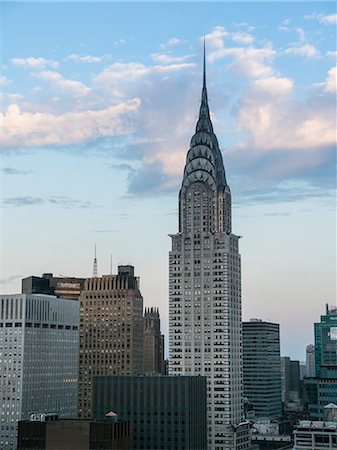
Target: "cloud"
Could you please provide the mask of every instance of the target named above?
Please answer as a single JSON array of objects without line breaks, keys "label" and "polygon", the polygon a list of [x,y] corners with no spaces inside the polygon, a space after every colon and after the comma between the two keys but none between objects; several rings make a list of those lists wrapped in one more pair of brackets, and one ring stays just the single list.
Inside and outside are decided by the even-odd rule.
[{"label": "cloud", "polygon": [[312,14],[304,16],[304,19],[309,20],[307,19],[311,19],[318,20],[321,24],[328,25],[332,25],[337,24],[337,14],[335,13],[327,15],[315,13]]},{"label": "cloud", "polygon": [[65,91],[71,91],[74,95],[81,96],[88,94],[90,91],[90,89],[82,83],[78,81],[74,80],[64,79],[59,73],[52,71],[43,71],[33,75],[37,78],[49,82],[53,85],[58,89]]},{"label": "cloud", "polygon": [[331,25],[337,24],[337,14],[329,14],[331,15],[319,16],[319,21],[324,24],[328,24],[326,25],[333,24]]},{"label": "cloud", "polygon": [[152,55],[151,53],[151,58],[157,63],[166,65],[169,64],[182,63],[192,58],[195,55],[188,55],[177,57],[179,56],[174,56],[166,54],[158,53],[153,53]]},{"label": "cloud", "polygon": [[20,67],[27,68],[40,69],[49,66],[53,68],[59,67],[59,63],[57,61],[48,59],[41,57],[29,57],[27,58],[15,58],[11,59],[12,64],[13,64]]},{"label": "cloud", "polygon": [[337,51],[327,51],[326,56],[330,58],[330,57],[332,58],[336,58],[337,56]]},{"label": "cloud", "polygon": [[175,46],[187,43],[187,41],[182,39],[175,38],[171,38],[166,42],[161,44],[162,49],[163,48],[168,47]]},{"label": "cloud", "polygon": [[250,78],[255,78],[266,77],[272,75],[273,70],[270,64],[271,60],[276,56],[276,50],[275,52],[269,44],[268,46],[260,48],[224,48],[209,55],[209,60],[214,61],[220,58],[229,57],[233,57],[233,62],[229,64],[229,68],[234,72],[239,74],[242,76]]},{"label": "cloud", "polygon": [[21,207],[27,206],[42,205],[48,203],[59,206],[65,209],[74,209],[72,208],[81,209],[93,209],[98,207],[98,206],[89,201],[85,200],[86,201],[71,198],[66,196],[52,196],[45,199],[39,197],[23,196],[19,196],[17,197],[7,198],[3,200],[3,204],[8,206]]},{"label": "cloud", "polygon": [[333,102],[319,97],[313,97],[307,103],[296,102],[293,98],[293,81],[287,78],[272,77],[252,82],[248,90],[242,97],[241,105],[238,111],[238,122],[242,130],[247,130],[251,138],[249,144],[257,151],[269,151],[279,149],[297,150],[309,148],[318,148],[335,145],[336,140],[335,125],[335,111]]},{"label": "cloud", "polygon": [[140,108],[140,98],[134,98],[134,99],[114,105],[108,108],[101,110],[90,110],[78,112],[69,112],[59,115],[48,113],[33,113],[21,111],[19,106],[15,104],[10,105],[7,110],[2,116],[3,130],[3,137],[1,145],[9,148],[21,146],[26,147],[30,147],[50,145],[63,145],[77,143],[90,139],[94,139],[106,136],[116,136],[130,133],[133,129],[133,118],[138,112]]},{"label": "cloud", "polygon": [[231,33],[227,31],[221,26],[216,26],[211,33],[206,35],[207,59],[211,63],[223,58],[232,58],[233,62],[229,64],[229,69],[242,76],[250,78],[256,78],[269,76],[274,72],[270,65],[272,60],[276,56],[276,52],[272,47],[271,43],[268,43],[264,46],[260,48],[250,46],[248,47],[226,47],[224,39],[227,37],[233,40],[236,40],[245,44],[252,44],[254,39],[252,35],[245,33]]},{"label": "cloud", "polygon": [[65,196],[53,196],[48,198],[48,202],[52,204],[54,204],[60,206],[65,209],[71,209],[75,208],[84,209],[94,209],[98,207],[98,206],[91,202],[86,200],[86,201],[75,199]]},{"label": "cloud", "polygon": [[283,54],[289,55],[302,56],[310,59],[311,58],[318,58],[321,56],[319,51],[312,45],[308,44],[306,44],[302,46],[297,46],[290,47],[284,50]]},{"label": "cloud", "polygon": [[40,205],[44,203],[43,199],[38,197],[24,196],[18,196],[20,197],[16,197],[8,198],[3,200],[3,204],[6,205],[17,207],[31,206],[36,205]]},{"label": "cloud", "polygon": [[115,63],[109,66],[100,73],[93,81],[99,84],[112,85],[114,86],[117,81],[134,81],[143,77],[153,75],[164,75],[176,72],[184,71],[196,65],[192,63],[185,63],[162,65],[146,66],[141,63],[132,62],[130,63]]},{"label": "cloud", "polygon": [[303,29],[299,27],[298,26],[295,30],[298,35],[299,40],[301,41],[305,41],[306,39],[305,33]]},{"label": "cloud", "polygon": [[8,79],[5,75],[1,75],[0,78],[0,86],[7,86],[11,84],[12,82],[12,81]]},{"label": "cloud", "polygon": [[27,175],[33,172],[31,171],[20,170],[10,167],[3,167],[1,171],[7,175]]},{"label": "cloud", "polygon": [[86,55],[70,54],[69,56],[65,58],[65,61],[72,61],[82,63],[98,63],[102,62],[102,57],[95,56],[91,55]]},{"label": "cloud", "polygon": [[254,37],[250,34],[246,32],[236,32],[231,34],[231,39],[235,42],[237,42],[245,44],[252,44],[254,41]]},{"label": "cloud", "polygon": [[337,91],[336,82],[337,84],[337,66],[336,66],[329,69],[327,78],[324,84],[324,91],[327,92],[332,93],[336,93]]}]

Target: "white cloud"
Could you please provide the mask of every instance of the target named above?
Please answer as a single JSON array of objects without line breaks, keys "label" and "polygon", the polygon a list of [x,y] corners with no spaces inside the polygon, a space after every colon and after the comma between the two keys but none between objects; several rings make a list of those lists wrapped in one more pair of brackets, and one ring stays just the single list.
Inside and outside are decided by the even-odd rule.
[{"label": "white cloud", "polygon": [[212,32],[206,35],[206,43],[208,59],[211,62],[227,57],[232,57],[233,61],[228,67],[240,75],[255,78],[269,76],[274,72],[269,64],[276,55],[276,51],[272,47],[270,43],[260,48],[256,48],[251,46],[247,47],[225,47],[224,37],[239,41],[245,44],[249,44],[253,43],[254,37],[247,33],[231,33],[225,30],[224,27],[218,26],[212,30]]},{"label": "white cloud", "polygon": [[14,58],[11,60],[12,64],[13,64],[20,67],[40,69],[45,67],[48,66],[55,68],[59,66],[59,63],[56,61],[48,59],[41,57],[29,57],[27,58]]},{"label": "white cloud", "polygon": [[101,137],[122,135],[133,132],[133,118],[140,109],[140,98],[133,99],[102,110],[90,110],[78,112],[70,112],[59,115],[48,113],[33,113],[21,111],[19,106],[15,104],[10,105],[5,113],[1,114],[3,137],[1,144],[2,147],[30,147],[48,145],[63,145],[77,143],[89,139]]},{"label": "white cloud", "polygon": [[324,84],[324,91],[327,92],[332,93],[336,93],[337,91],[336,85],[337,83],[337,66],[333,67],[328,71],[328,76]]},{"label": "white cloud", "polygon": [[71,91],[74,95],[81,96],[88,94],[90,92],[90,88],[89,88],[79,81],[73,80],[64,79],[58,72],[48,71],[43,71],[38,73],[34,74],[35,77],[45,81],[49,82],[59,89],[66,91]]},{"label": "white cloud", "polygon": [[8,79],[5,75],[1,75],[0,78],[0,86],[7,86],[12,83],[12,81]]},{"label": "white cloud", "polygon": [[179,57],[166,54],[158,53],[153,53],[152,55],[151,53],[151,57],[156,63],[168,65],[169,64],[181,63],[186,61],[192,58],[195,55],[189,55],[181,56]]},{"label": "white cloud", "polygon": [[256,151],[260,152],[274,150],[286,150],[293,151],[311,148],[319,149],[336,143],[335,120],[331,110],[333,105],[329,104],[321,104],[318,99],[312,99],[307,103],[300,103],[295,101],[292,96],[293,90],[293,81],[287,78],[271,77],[251,83],[249,90],[242,96],[241,105],[238,114],[238,122],[242,130],[248,131],[250,136],[250,143],[246,144]]},{"label": "white cloud", "polygon": [[294,47],[290,47],[284,50],[284,54],[289,55],[302,56],[310,59],[311,58],[318,58],[320,57],[320,53],[314,46],[309,44],[304,44],[306,45]]},{"label": "white cloud", "polygon": [[141,63],[132,62],[130,63],[115,63],[109,66],[94,78],[94,83],[102,88],[115,95],[119,96],[123,95],[123,87],[126,83],[133,82],[147,76],[163,75],[188,70],[196,65],[193,63],[180,63],[163,65],[161,64],[150,66],[146,66]]},{"label": "white cloud", "polygon": [[224,47],[224,42],[223,38],[229,35],[229,34],[225,29],[224,27],[220,26],[216,26],[212,31],[212,32],[205,35],[206,45],[207,50],[208,58],[210,61],[212,60],[211,55],[217,52],[222,50]]},{"label": "white cloud", "polygon": [[263,48],[224,48],[209,55],[210,62],[220,58],[231,57],[235,60],[229,66],[233,71],[238,73],[241,75],[254,78],[269,76],[273,73],[272,67],[268,64],[274,57],[276,53],[271,46],[261,47]]},{"label": "white cloud", "polygon": [[329,14],[331,15],[321,16],[320,21],[321,23],[326,24],[337,24],[337,14]]},{"label": "white cloud", "polygon": [[326,56],[330,58],[330,57],[332,58],[336,58],[337,56],[337,51],[327,51]]},{"label": "white cloud", "polygon": [[300,41],[305,41],[306,38],[304,30],[301,28],[299,27],[295,29],[295,30],[298,35]]},{"label": "white cloud", "polygon": [[95,56],[91,55],[84,55],[72,54],[65,58],[65,61],[71,61],[83,63],[99,63],[102,61],[102,57]]},{"label": "white cloud", "polygon": [[327,15],[326,15],[315,13],[312,14],[304,16],[304,19],[312,19],[317,20],[322,24],[328,25],[333,24],[331,25],[337,24],[337,14],[335,13]]},{"label": "white cloud", "polygon": [[162,48],[173,46],[181,45],[182,44],[187,43],[187,41],[182,39],[175,38],[171,38],[166,42],[162,44],[161,45]]},{"label": "white cloud", "polygon": [[234,32],[236,33],[231,33],[231,37],[233,41],[249,45],[250,43],[251,45],[254,41],[254,37],[250,34],[245,32]]}]

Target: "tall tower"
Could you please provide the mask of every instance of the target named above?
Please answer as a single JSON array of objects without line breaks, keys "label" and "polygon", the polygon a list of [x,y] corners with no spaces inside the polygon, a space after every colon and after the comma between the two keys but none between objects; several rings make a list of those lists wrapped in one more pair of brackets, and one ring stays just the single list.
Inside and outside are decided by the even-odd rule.
[{"label": "tall tower", "polygon": [[134,274],[134,266],[118,266],[118,274],[88,278],[82,291],[80,297],[79,354],[79,375],[78,379],[79,387],[79,418],[84,419],[91,419],[92,397],[92,380],[95,375],[137,375],[142,373],[143,369],[143,299],[139,287],[139,279]]},{"label": "tall tower", "polygon": [[252,405],[256,418],[261,418],[278,419],[282,414],[281,385],[281,372],[280,343],[279,324],[267,322],[257,319],[252,319],[248,322],[243,322],[243,373],[244,395]]},{"label": "tall tower", "polygon": [[143,355],[143,365],[144,373],[148,374],[152,374],[156,373],[164,375],[165,370],[164,365],[164,335],[161,334],[160,327],[160,317],[158,308],[153,307],[149,308],[145,308],[144,319],[144,332]]},{"label": "tall tower", "polygon": [[182,184],[179,196],[179,233],[171,235],[172,247],[169,256],[169,339],[170,355],[169,372],[173,375],[206,375],[208,379],[208,448],[214,450],[236,450],[250,447],[248,424],[243,420],[242,344],[241,299],[241,268],[239,250],[239,237],[231,233],[231,192],[226,180],[223,161],[217,138],[214,133],[209,111],[206,83],[205,48],[202,92],[199,116],[187,155]]}]

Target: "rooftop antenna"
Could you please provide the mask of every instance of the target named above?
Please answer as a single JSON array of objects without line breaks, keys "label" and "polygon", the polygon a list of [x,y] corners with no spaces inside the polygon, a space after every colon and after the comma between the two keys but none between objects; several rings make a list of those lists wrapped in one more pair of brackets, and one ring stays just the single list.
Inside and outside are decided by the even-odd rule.
[{"label": "rooftop antenna", "polygon": [[96,244],[95,245],[94,255],[93,272],[93,277],[97,277],[98,276],[97,261]]},{"label": "rooftop antenna", "polygon": [[110,275],[112,275],[112,253],[110,256]]}]

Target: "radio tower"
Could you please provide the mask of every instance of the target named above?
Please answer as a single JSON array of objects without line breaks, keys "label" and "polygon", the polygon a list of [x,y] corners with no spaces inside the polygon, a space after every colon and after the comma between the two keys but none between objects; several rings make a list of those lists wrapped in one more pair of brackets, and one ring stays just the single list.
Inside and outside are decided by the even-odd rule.
[{"label": "radio tower", "polygon": [[97,261],[96,248],[96,244],[95,247],[94,255],[93,270],[93,277],[97,277],[98,276]]}]

